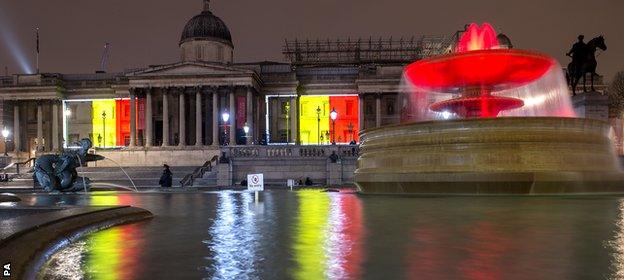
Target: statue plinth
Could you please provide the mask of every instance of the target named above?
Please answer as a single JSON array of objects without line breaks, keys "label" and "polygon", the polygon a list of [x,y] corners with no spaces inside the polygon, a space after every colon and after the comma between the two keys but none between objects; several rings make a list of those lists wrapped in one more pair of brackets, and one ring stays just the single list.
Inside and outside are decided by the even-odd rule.
[{"label": "statue plinth", "polygon": [[572,102],[576,113],[578,117],[594,119],[605,121],[609,121],[609,101],[608,96],[603,94],[599,92],[593,92],[579,93],[572,97]]}]

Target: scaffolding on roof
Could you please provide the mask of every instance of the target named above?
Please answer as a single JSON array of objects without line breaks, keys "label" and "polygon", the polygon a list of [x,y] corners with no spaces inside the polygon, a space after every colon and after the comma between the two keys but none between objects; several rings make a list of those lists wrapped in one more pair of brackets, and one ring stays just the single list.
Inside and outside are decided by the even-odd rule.
[{"label": "scaffolding on roof", "polygon": [[375,39],[371,38],[364,40],[360,38],[354,41],[350,39],[344,40],[312,40],[299,41],[298,39],[292,40],[285,40],[285,44],[283,48],[283,53],[288,61],[295,65],[318,64],[356,64],[379,63],[407,63],[427,57],[451,52],[456,41],[456,36],[428,36],[414,37],[407,39],[401,38],[397,40],[391,37],[388,39]]}]

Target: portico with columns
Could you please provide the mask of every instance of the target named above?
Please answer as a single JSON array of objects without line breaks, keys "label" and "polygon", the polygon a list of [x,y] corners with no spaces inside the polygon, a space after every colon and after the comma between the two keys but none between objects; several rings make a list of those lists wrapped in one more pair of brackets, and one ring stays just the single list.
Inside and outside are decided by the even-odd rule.
[{"label": "portico with columns", "polygon": [[[262,83],[256,73],[250,70],[218,65],[206,64],[199,62],[185,62],[177,64],[146,69],[129,75],[128,94],[135,111],[137,102],[132,102],[133,98],[144,100],[144,124],[138,129],[136,117],[130,119],[131,132],[131,148],[175,147],[192,147],[215,146],[227,144],[252,144],[258,141],[256,131],[261,131],[263,126],[255,104],[259,99],[263,99],[260,89]],[[245,123],[251,128],[248,137],[241,134]],[[229,122],[224,124],[221,116],[225,111],[230,114]],[[140,140],[133,145],[132,138]],[[154,127],[159,127],[156,134]],[[194,73],[187,76],[183,73]]]}]

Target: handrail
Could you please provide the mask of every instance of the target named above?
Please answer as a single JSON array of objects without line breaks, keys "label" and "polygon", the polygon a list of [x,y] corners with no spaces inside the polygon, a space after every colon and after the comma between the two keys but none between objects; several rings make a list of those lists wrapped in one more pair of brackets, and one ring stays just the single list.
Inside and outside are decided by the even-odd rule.
[{"label": "handrail", "polygon": [[35,159],[37,158],[33,157],[23,162],[19,162],[10,164],[9,166],[5,167],[5,170],[11,166],[14,165],[16,166],[16,172],[19,176],[20,172],[20,165],[25,165],[30,163],[31,162],[37,160]]},{"label": "handrail", "polygon": [[212,166],[213,168],[212,162],[217,162],[219,158],[219,156],[215,155],[214,157],[209,160],[205,162],[202,166],[196,168],[193,173],[188,174],[180,181],[181,185],[181,187],[192,186],[194,182],[195,179],[203,177],[206,172],[211,171],[212,171]]}]

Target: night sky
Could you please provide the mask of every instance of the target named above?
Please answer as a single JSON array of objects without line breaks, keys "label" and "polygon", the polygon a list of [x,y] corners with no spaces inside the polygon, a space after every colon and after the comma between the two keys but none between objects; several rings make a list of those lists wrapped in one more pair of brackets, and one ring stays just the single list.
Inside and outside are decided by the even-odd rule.
[{"label": "night sky", "polygon": [[[390,37],[396,38],[423,35],[452,34],[467,23],[489,21],[501,32],[506,33],[518,48],[536,50],[552,55],[566,66],[569,59],[564,56],[579,34],[585,34],[587,40],[603,33],[609,49],[598,57],[600,73],[608,80],[619,70],[624,70],[624,0],[530,0],[520,1],[498,0],[380,0],[212,0],[212,11],[229,25],[234,41],[236,63],[268,60],[283,61],[281,50],[285,38],[325,38]],[[35,27],[41,27],[41,72],[90,73],[98,69],[103,45],[106,41],[112,44],[109,72],[155,64],[173,63],[178,60],[178,43],[180,34],[187,20],[202,10],[202,0],[57,0],[53,1],[33,0],[0,0],[0,69],[4,75],[4,65],[13,73],[23,73],[28,66],[34,69],[35,59]]]}]

